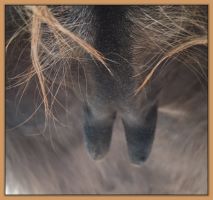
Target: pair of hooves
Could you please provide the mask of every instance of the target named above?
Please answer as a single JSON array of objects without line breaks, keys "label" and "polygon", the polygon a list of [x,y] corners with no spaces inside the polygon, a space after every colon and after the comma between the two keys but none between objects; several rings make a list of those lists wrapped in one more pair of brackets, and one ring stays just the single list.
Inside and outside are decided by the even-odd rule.
[{"label": "pair of hooves", "polygon": [[[140,116],[141,119],[137,119],[136,122],[128,120],[128,118],[123,117],[122,121],[124,126],[126,139],[128,148],[129,157],[132,163],[139,165],[147,160],[151,150],[153,141],[157,118],[157,106],[153,105],[144,115]],[[103,158],[109,150],[112,134],[112,129],[116,114],[113,113],[105,118],[98,118],[91,110],[87,105],[84,109],[84,116],[85,120],[84,127],[84,134],[85,138],[86,146],[91,157],[96,160]]]}]

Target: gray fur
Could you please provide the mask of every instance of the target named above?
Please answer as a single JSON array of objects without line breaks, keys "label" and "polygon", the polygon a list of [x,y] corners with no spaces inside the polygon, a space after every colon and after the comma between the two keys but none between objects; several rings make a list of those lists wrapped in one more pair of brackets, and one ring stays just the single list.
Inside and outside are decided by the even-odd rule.
[{"label": "gray fur", "polygon": [[[125,43],[119,43],[114,47],[103,40],[99,46],[98,41],[102,41],[102,33],[110,34],[111,29],[120,25],[116,22],[106,32],[98,33],[98,27],[93,36],[90,32],[97,22],[96,16],[93,12],[94,7],[84,6],[76,7],[76,11],[73,7],[65,11],[65,19],[60,14],[60,6],[51,9],[65,27],[70,14],[80,10],[77,20],[82,23],[87,15],[88,23],[75,31],[84,37],[111,59],[116,62],[107,62],[115,75],[115,81],[100,64],[95,65],[87,56],[78,69],[75,61],[71,62],[73,73],[71,77],[74,84],[69,87],[61,87],[56,96],[65,108],[65,110],[57,103],[53,106],[55,115],[59,121],[48,121],[46,129],[44,129],[44,112],[42,107],[28,120],[21,126],[17,125],[26,120],[39,105],[40,99],[35,79],[32,80],[20,102],[17,101],[21,95],[16,88],[8,90],[6,94],[6,181],[5,190],[6,194],[207,194],[208,187],[207,176],[207,81],[203,76],[207,76],[207,48],[199,46],[192,48],[189,54],[185,53],[176,59],[172,59],[162,65],[150,82],[138,96],[133,96],[134,91],[143,79],[147,69],[146,60],[162,56],[162,52],[151,43],[145,36],[143,26],[147,19],[139,16],[160,16],[160,7],[133,7],[125,7],[124,24],[129,22],[132,26],[126,26],[121,37]],[[29,48],[25,49],[19,61],[17,56],[21,53],[14,54],[15,43],[9,48],[6,58],[7,78],[22,71],[29,61]],[[168,38],[174,40],[176,36],[172,30],[161,40],[152,41],[164,48]],[[131,76],[139,72],[145,72],[140,78],[132,80]],[[150,137],[141,137],[140,131],[144,129],[148,133]],[[107,40],[112,42],[110,37],[120,38],[114,30]],[[24,48],[24,42],[17,46],[16,51],[21,52]],[[189,62],[197,71],[191,71],[186,67]],[[196,30],[196,35],[203,35],[206,30]],[[6,31],[10,32],[11,28],[8,20]],[[57,80],[56,85],[52,88],[53,92],[57,92]],[[96,161],[89,156],[88,152],[96,159],[104,158]],[[187,55],[194,56],[191,63]],[[186,34],[183,30],[179,30],[179,35]],[[185,6],[189,11],[193,12],[193,8]],[[165,9],[175,9],[175,7],[161,7]],[[19,37],[16,42],[22,41],[23,36]],[[200,9],[202,14],[205,9],[201,5]],[[159,20],[165,21],[164,14]],[[192,72],[199,73],[197,78]],[[100,132],[106,136],[100,138]],[[60,73],[56,79],[60,81]],[[176,7],[177,11],[183,7]],[[8,78],[7,85],[11,84]],[[13,69],[16,62],[17,68]],[[139,51],[144,53],[137,55]],[[65,78],[70,79],[69,74]],[[85,143],[89,151],[85,149]],[[30,36],[25,33],[26,38]],[[60,63],[65,63],[63,59]],[[176,19],[178,24],[178,19],[172,15]],[[154,59],[154,63],[158,61]]]}]

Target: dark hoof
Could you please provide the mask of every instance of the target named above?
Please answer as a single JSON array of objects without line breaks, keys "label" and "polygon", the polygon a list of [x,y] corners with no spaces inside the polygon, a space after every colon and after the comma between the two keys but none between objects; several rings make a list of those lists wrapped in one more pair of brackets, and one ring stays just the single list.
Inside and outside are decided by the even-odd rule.
[{"label": "dark hoof", "polygon": [[84,133],[86,145],[88,151],[90,155],[93,159],[98,160],[104,157],[109,150],[111,140],[113,123],[115,118],[115,113],[113,113],[105,118],[100,119],[92,113],[90,109],[86,106],[84,109],[84,116],[85,120],[84,127]]},{"label": "dark hoof", "polygon": [[148,112],[146,112],[144,116],[143,114],[140,119],[138,119],[136,123],[129,122],[124,119],[123,122],[125,130],[126,138],[128,147],[128,151],[130,159],[133,164],[140,165],[146,161],[150,154],[153,142],[157,118],[157,105],[155,105],[150,108]]}]

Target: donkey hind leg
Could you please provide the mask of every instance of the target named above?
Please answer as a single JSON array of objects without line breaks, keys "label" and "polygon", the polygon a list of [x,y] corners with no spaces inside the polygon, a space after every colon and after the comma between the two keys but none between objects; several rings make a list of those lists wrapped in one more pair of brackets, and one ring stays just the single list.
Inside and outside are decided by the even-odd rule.
[{"label": "donkey hind leg", "polygon": [[127,143],[129,156],[133,164],[137,164],[138,165],[143,163],[148,157],[150,153],[152,146],[154,138],[154,134],[157,120],[157,104],[153,104],[144,114],[139,115],[137,115],[141,117],[137,117],[134,121],[130,120],[124,116],[123,121]]},{"label": "donkey hind leg", "polygon": [[110,112],[105,113],[104,111],[102,112],[93,111],[88,105],[84,106],[84,133],[86,145],[88,151],[91,157],[96,160],[103,158],[109,150],[111,140],[113,123],[116,115],[115,112]]}]

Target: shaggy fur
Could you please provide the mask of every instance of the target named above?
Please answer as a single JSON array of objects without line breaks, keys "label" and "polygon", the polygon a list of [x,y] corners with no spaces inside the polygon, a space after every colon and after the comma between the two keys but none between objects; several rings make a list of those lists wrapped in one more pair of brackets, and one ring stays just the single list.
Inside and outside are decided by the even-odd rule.
[{"label": "shaggy fur", "polygon": [[[208,11],[206,6],[37,6],[15,7],[7,5],[6,10],[6,87],[6,194],[207,194],[207,55]],[[139,130],[147,130],[151,139],[136,137]],[[91,156],[88,155],[83,145],[84,141]],[[100,161],[91,160],[90,156],[96,159],[104,158]],[[141,167],[132,165],[131,162],[138,165],[142,163]],[[158,120],[155,111],[158,106]],[[95,133],[102,132],[102,138]]]}]

